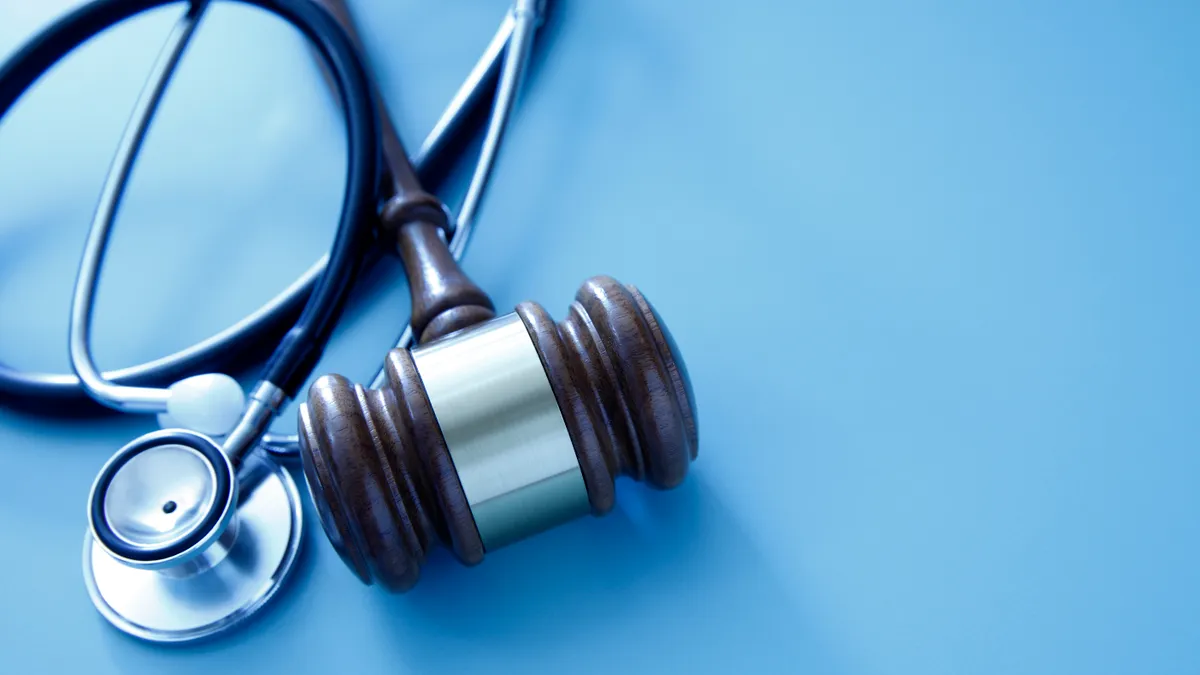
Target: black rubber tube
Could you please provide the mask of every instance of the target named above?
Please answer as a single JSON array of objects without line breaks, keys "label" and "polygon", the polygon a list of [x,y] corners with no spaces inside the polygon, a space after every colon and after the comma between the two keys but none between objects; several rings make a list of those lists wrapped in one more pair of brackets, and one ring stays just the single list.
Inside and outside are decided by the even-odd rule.
[{"label": "black rubber tube", "polygon": [[[285,335],[267,365],[263,377],[293,396],[313,369],[339,317],[369,246],[375,215],[380,169],[376,113],[366,72],[351,42],[331,15],[308,0],[236,0],[266,10],[293,24],[308,40],[331,73],[347,126],[347,177],[342,210],[328,264],[323,274],[317,279],[298,320]],[[179,0],[96,0],[62,17],[23,46],[0,69],[0,118],[37,80],[70,52],[109,28],[140,13]],[[14,370],[0,367],[0,388],[12,391],[3,381]]]}]

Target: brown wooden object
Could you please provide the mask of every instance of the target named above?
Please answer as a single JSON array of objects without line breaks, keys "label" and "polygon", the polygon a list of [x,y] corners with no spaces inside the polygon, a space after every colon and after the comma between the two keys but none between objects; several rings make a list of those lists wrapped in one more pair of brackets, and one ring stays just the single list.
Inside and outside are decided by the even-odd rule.
[{"label": "brown wooden object", "polygon": [[[393,349],[387,356],[388,385],[371,391],[338,375],[326,375],[314,383],[300,414],[301,453],[305,474],[328,536],[345,561],[365,583],[377,581],[391,590],[407,590],[417,581],[421,565],[432,546],[447,545],[461,562],[470,565],[480,562],[485,552],[451,457],[410,352]],[[697,455],[698,439],[694,395],[679,351],[658,314],[636,288],[623,285],[608,277],[595,277],[582,284],[565,320],[555,323],[541,306],[526,301],[515,308],[542,362],[577,457],[593,514],[602,515],[613,508],[615,478],[624,475],[664,490],[680,484]]]}]

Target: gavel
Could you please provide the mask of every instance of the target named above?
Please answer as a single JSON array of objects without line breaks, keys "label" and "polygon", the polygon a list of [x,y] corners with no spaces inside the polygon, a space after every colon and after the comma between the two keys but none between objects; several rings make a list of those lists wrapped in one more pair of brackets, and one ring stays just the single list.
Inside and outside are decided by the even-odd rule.
[{"label": "gavel", "polygon": [[[627,476],[661,490],[683,482],[699,448],[695,400],[684,362],[660,315],[638,289],[602,275],[584,281],[561,323],[537,303],[525,302],[499,317],[492,301],[459,267],[442,236],[450,227],[442,201],[422,188],[379,95],[381,140],[394,193],[380,211],[380,234],[402,258],[412,297],[411,326],[419,344],[413,350],[393,349],[385,357],[387,382],[372,390],[333,373],[316,379],[299,411],[300,452],[305,477],[326,535],[343,560],[363,582],[402,592],[416,583],[429,550],[443,544],[465,565],[479,564],[487,553],[588,513],[599,516],[614,508],[616,478]],[[361,43],[344,0],[316,0],[336,17],[362,52]]]}]

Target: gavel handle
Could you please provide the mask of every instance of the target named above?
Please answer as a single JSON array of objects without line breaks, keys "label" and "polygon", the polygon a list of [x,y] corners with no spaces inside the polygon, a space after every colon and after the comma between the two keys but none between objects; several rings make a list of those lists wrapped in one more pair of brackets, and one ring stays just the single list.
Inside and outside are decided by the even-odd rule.
[{"label": "gavel handle", "polygon": [[386,202],[380,215],[381,241],[388,241],[403,261],[412,297],[411,326],[418,342],[425,342],[494,317],[494,306],[488,295],[466,275],[450,253],[445,239],[438,232],[450,233],[448,210],[436,196],[424,190],[413,168],[377,87],[358,32],[345,0],[311,0],[325,9],[337,20],[353,43],[371,76],[379,120],[382,149],[394,193]]}]

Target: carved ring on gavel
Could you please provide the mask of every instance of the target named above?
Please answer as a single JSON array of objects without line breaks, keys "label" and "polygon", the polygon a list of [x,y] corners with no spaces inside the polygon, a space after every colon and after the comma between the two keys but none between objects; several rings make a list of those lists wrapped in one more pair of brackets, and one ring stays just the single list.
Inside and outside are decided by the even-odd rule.
[{"label": "carved ring on gavel", "polygon": [[541,306],[526,301],[514,311],[411,350],[392,350],[386,357],[388,383],[380,390],[369,390],[335,374],[315,381],[300,412],[301,450],[305,475],[326,533],[345,562],[366,584],[375,581],[396,592],[412,587],[430,548],[446,544],[464,565],[478,564],[486,553],[584,514],[602,515],[614,507],[614,479],[622,474],[665,490],[681,483],[698,451],[694,400],[684,363],[660,317],[636,289],[601,276],[582,285],[564,321],[556,324]]}]

